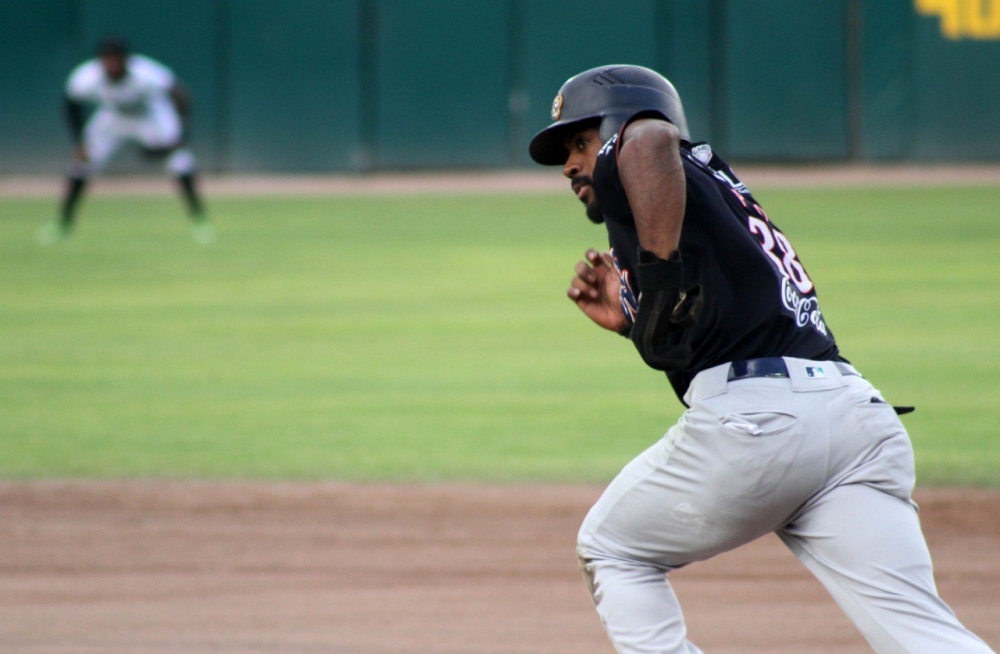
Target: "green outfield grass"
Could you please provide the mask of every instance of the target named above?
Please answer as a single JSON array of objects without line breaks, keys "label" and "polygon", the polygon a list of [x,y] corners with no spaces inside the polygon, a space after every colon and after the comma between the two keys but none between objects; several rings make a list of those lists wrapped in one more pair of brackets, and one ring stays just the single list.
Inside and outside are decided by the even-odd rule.
[{"label": "green outfield grass", "polygon": [[[572,195],[522,196],[208,199],[220,238],[210,248],[194,244],[176,198],[88,198],[74,238],[49,249],[35,245],[35,231],[51,216],[56,200],[0,200],[0,476],[4,478],[109,477],[604,481],[664,431],[682,411],[662,376],[645,368],[627,341],[591,326],[563,295],[582,249],[604,243],[603,230],[588,224]],[[894,402],[919,406],[906,420],[916,445],[921,484],[1000,485],[1000,189],[935,190],[787,191],[765,188],[757,196],[792,240],[818,284],[825,314],[846,355]]]}]

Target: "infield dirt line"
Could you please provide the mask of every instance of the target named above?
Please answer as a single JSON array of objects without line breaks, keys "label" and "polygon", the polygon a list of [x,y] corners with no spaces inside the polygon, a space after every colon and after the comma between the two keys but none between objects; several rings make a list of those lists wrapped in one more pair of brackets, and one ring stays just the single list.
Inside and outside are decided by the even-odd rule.
[{"label": "infield dirt line", "polygon": [[[204,174],[202,181],[206,194],[218,196],[323,195],[397,195],[431,193],[463,194],[486,193],[557,193],[567,190],[566,182],[557,167],[537,170],[507,170],[460,172],[416,172],[294,175],[288,174]],[[989,186],[1000,185],[1000,164],[972,164],[924,165],[822,164],[790,166],[737,164],[734,169],[749,187],[870,187]],[[117,175],[97,177],[91,186],[94,194],[115,195],[157,195],[174,193],[173,186],[165,175]],[[0,197],[48,197],[58,195],[62,187],[60,175],[0,175]]]}]

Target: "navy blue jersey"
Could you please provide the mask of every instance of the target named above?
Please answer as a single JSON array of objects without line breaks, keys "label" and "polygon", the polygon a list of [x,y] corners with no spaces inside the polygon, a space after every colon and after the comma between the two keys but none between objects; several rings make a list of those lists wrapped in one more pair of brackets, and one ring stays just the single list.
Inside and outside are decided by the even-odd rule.
[{"label": "navy blue jersey", "polygon": [[[693,349],[693,358],[686,369],[666,373],[677,395],[682,398],[695,374],[716,365],[749,358],[787,356],[818,360],[840,360],[835,340],[820,311],[814,285],[790,243],[724,161],[705,144],[682,144],[681,154],[686,180],[686,205],[679,247],[683,264],[683,289],[700,285],[704,303],[694,325],[668,334],[666,346],[686,343]],[[622,283],[621,304],[626,317],[632,320],[637,309],[635,274],[639,241],[633,216],[617,170],[618,134],[601,147],[594,173],[594,192],[604,217],[616,268]]]}]

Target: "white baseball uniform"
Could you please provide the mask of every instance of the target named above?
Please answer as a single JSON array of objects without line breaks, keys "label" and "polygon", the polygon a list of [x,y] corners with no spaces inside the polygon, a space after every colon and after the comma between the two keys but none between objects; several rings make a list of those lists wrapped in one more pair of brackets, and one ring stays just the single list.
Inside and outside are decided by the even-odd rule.
[{"label": "white baseball uniform", "polygon": [[[91,59],[81,64],[71,73],[66,86],[67,97],[77,102],[97,104],[98,108],[86,125],[84,136],[89,162],[84,173],[88,174],[100,171],[114,155],[125,141],[133,141],[148,149],[159,150],[176,146],[182,137],[182,121],[169,94],[176,81],[174,74],[164,65],[146,56],[130,55],[127,60],[127,75],[117,82],[108,78],[99,59]],[[195,159],[189,149],[184,147],[173,150],[166,162],[167,170],[176,175],[188,174],[194,171]]]}]

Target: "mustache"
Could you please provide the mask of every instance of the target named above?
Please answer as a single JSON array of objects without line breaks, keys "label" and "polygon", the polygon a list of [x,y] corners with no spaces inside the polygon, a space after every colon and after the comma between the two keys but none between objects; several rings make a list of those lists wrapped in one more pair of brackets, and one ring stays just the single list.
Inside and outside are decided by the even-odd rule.
[{"label": "mustache", "polygon": [[571,179],[571,187],[574,192],[578,192],[581,187],[589,185],[593,187],[593,179],[588,175],[581,174],[576,176]]}]

